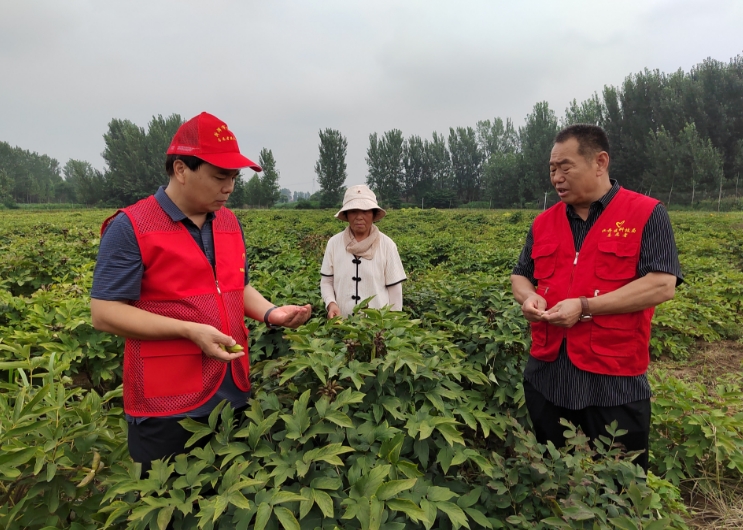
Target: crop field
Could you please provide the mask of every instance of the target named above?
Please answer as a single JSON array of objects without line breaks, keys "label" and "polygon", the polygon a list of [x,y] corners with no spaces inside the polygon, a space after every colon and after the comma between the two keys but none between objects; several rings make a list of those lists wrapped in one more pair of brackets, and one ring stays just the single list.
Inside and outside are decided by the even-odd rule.
[{"label": "crop field", "polygon": [[404,210],[392,211],[378,226],[397,243],[409,279],[404,285],[404,313],[367,309],[340,323],[327,323],[319,290],[319,269],[327,239],[344,227],[329,211],[236,211],[245,231],[251,283],[273,303],[312,303],[313,319],[297,330],[273,331],[249,321],[253,393],[250,409],[240,418],[228,407],[216,409],[207,425],[186,421],[194,442],[214,434],[208,445],[164,463],[156,462],[146,477],[128,457],[121,395],[123,340],[91,328],[89,298],[101,223],[112,211],[0,211],[0,529],[195,528],[277,530],[351,529],[376,530],[486,528],[540,529],[557,528],[645,530],[694,527],[743,528],[743,214],[671,213],[685,279],[673,300],[657,308],[652,335],[650,381],[654,391],[651,436],[651,472],[647,476],[607,438],[594,449],[576,428],[568,425],[569,447],[540,446],[532,435],[524,403],[521,373],[530,347],[527,326],[510,293],[509,276],[535,212]]}]

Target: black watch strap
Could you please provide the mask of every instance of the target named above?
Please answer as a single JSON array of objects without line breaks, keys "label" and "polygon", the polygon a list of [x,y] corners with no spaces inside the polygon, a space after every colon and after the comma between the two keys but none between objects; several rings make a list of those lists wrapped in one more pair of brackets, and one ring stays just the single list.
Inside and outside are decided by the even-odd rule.
[{"label": "black watch strap", "polygon": [[270,308],[269,308],[265,314],[264,317],[264,322],[269,329],[279,329],[281,326],[274,325],[269,322],[269,316],[272,311],[278,308],[276,307],[278,306],[274,306]]}]

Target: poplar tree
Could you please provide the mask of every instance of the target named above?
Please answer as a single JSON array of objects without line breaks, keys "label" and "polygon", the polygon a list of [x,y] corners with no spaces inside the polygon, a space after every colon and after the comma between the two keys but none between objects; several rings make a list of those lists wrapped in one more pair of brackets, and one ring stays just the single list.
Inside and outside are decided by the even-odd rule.
[{"label": "poplar tree", "polygon": [[262,206],[271,207],[279,200],[281,194],[280,192],[279,179],[280,175],[276,167],[276,161],[272,152],[270,149],[263,148],[260,153],[259,158],[259,164],[263,170],[260,179],[260,202]]},{"label": "poplar tree", "polygon": [[321,204],[323,208],[333,207],[342,201],[342,196],[347,175],[346,155],[347,151],[347,140],[338,130],[327,128],[324,131],[320,130],[319,157],[315,165],[315,170],[322,193]]},{"label": "poplar tree", "polygon": [[380,140],[375,133],[370,136],[370,145],[367,151],[366,159],[368,166],[367,184],[375,193],[380,205],[399,207],[401,200],[401,191],[404,187],[406,142],[400,130],[394,129],[384,133]]}]

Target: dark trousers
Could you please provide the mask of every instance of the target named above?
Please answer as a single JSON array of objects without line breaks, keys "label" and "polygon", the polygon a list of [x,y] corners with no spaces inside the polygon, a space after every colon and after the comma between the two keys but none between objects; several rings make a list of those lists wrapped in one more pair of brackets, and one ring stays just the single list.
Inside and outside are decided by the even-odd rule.
[{"label": "dark trousers", "polygon": [[649,399],[637,401],[618,406],[608,407],[593,406],[578,410],[573,410],[557,406],[549,401],[528,382],[524,379],[524,390],[526,403],[538,443],[545,444],[550,440],[557,448],[566,445],[563,432],[567,429],[559,423],[561,418],[564,418],[583,431],[592,441],[600,436],[608,436],[605,426],[617,420],[619,429],[628,430],[627,434],[615,439],[624,445],[627,451],[645,451],[634,461],[648,471],[648,458],[651,405]]},{"label": "dark trousers", "polygon": [[[151,464],[153,460],[163,459],[167,457],[189,452],[196,447],[203,447],[211,440],[209,436],[200,439],[192,446],[186,449],[185,444],[193,434],[182,427],[179,423],[184,418],[165,418],[151,417],[138,424],[134,423],[128,423],[128,442],[129,452],[133,460],[142,464],[141,478],[147,478],[146,474],[151,468]],[[204,424],[208,423],[208,416],[194,417],[191,419]],[[234,418],[240,420],[242,413],[247,407],[235,409]]]}]

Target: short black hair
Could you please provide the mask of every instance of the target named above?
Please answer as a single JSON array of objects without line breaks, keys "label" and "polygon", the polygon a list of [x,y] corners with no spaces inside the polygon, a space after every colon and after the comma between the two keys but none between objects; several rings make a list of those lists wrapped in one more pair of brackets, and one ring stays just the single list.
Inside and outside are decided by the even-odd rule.
[{"label": "short black hair", "polygon": [[191,171],[195,171],[206,162],[198,157],[187,155],[170,154],[166,156],[165,167],[166,172],[171,178],[174,174],[174,162],[177,160],[182,160]]},{"label": "short black hair", "polygon": [[601,127],[591,124],[573,124],[563,129],[557,133],[554,142],[559,143],[565,142],[571,138],[575,138],[578,142],[579,146],[578,153],[589,161],[597,154],[603,151],[610,155],[610,146],[608,137],[606,133]]}]

